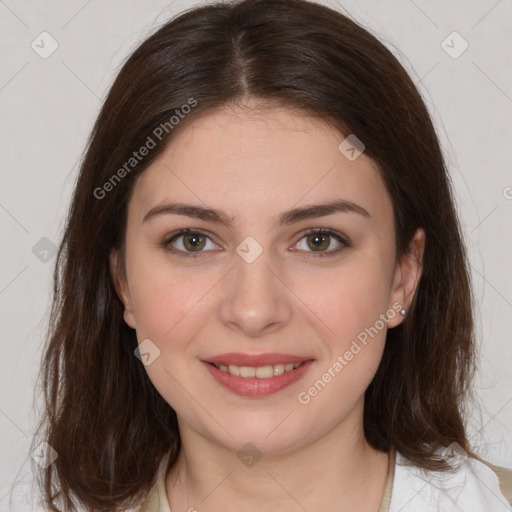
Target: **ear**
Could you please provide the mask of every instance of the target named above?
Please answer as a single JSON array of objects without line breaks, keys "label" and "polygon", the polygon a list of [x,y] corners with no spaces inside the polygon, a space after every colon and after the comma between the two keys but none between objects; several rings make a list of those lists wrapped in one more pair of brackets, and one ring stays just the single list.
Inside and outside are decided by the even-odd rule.
[{"label": "ear", "polygon": [[121,262],[122,259],[117,250],[112,250],[109,257],[110,270],[114,285],[117,293],[124,306],[124,319],[128,326],[134,329],[136,328],[135,316],[133,310],[132,300],[130,294],[125,271],[124,266]]},{"label": "ear", "polygon": [[[395,270],[390,297],[389,308],[398,312],[401,308],[406,310],[406,316],[412,301],[422,274],[424,252],[426,236],[423,228],[418,228],[411,241],[408,254],[404,255]],[[392,328],[401,323],[404,317],[398,314],[388,321],[388,328]],[[396,307],[400,304],[400,308]]]}]

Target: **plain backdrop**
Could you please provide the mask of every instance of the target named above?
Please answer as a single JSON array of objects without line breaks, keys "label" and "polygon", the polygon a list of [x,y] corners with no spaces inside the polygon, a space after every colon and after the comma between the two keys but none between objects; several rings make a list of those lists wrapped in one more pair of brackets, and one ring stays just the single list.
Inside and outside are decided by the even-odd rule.
[{"label": "plain backdrop", "polygon": [[[79,0],[34,2],[26,0],[0,0],[0,135],[2,143],[0,154],[0,228],[1,232],[0,259],[1,368],[0,383],[0,510],[9,510],[9,493],[14,483],[30,480],[30,443],[36,419],[38,392],[35,387],[50,304],[54,246],[58,245],[79,164],[93,121],[120,65],[139,42],[176,13],[199,3],[190,1],[136,0]],[[476,306],[477,336],[480,346],[480,368],[475,384],[480,406],[475,412],[471,424],[472,442],[482,456],[495,464],[512,467],[512,344],[510,322],[512,315],[512,278],[511,267],[512,237],[512,144],[510,120],[512,116],[512,2],[508,0],[443,0],[333,1],[324,3],[343,11],[368,28],[395,53],[414,78],[432,114],[448,162],[471,265]]]}]

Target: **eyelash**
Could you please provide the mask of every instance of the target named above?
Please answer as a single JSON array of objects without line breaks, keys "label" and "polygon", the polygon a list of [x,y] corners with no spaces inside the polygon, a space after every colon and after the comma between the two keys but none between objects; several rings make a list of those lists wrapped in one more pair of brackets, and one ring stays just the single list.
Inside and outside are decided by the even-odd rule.
[{"label": "eyelash", "polygon": [[[338,233],[328,229],[322,228],[315,229],[311,229],[303,233],[300,239],[297,241],[296,245],[304,238],[310,235],[315,234],[327,235],[332,237],[342,244],[342,246],[336,249],[325,252],[307,251],[305,257],[311,257],[316,258],[336,255],[343,249],[351,246],[347,239]],[[192,258],[202,257],[202,252],[209,252],[207,251],[200,251],[196,252],[190,251],[183,251],[180,249],[173,248],[171,244],[176,240],[182,236],[196,234],[206,236],[209,240],[214,241],[205,232],[189,229],[184,229],[164,240],[161,245],[165,249],[181,257]]]}]

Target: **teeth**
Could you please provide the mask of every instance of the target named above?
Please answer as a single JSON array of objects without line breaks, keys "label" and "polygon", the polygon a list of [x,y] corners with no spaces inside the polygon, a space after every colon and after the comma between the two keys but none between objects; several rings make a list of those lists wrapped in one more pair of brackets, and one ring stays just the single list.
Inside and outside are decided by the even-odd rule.
[{"label": "teeth", "polygon": [[239,370],[240,373],[239,373],[241,377],[252,378],[254,378],[256,375],[256,368],[252,367],[240,367]]},{"label": "teeth", "polygon": [[232,365],[231,365],[224,371],[229,371],[229,373],[233,375],[238,376],[240,375],[240,367]]},{"label": "teeth", "polygon": [[298,367],[304,363],[290,363],[288,364],[280,364],[255,367],[250,367],[231,365],[214,365],[221,371],[230,373],[231,375],[244,377],[245,378],[258,378],[263,379],[281,375]]}]

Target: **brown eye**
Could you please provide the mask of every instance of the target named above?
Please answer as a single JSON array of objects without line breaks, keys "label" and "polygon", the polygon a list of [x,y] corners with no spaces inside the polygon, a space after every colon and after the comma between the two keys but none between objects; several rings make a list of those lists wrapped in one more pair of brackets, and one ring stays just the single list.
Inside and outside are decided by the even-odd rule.
[{"label": "brown eye", "polygon": [[328,235],[320,234],[313,234],[307,236],[307,242],[309,247],[316,251],[317,250],[323,251],[328,249],[330,244],[330,240]]},{"label": "brown eye", "polygon": [[[180,232],[167,241],[163,243],[164,248],[176,253],[186,255],[192,253],[196,253],[201,254],[205,252],[209,252],[209,249],[215,249],[219,247],[211,241],[210,237],[203,233],[195,231],[185,230]],[[208,242],[210,245],[208,248]]]},{"label": "brown eye", "polygon": [[323,229],[317,229],[306,233],[296,245],[296,248],[305,252],[307,256],[328,256],[336,254],[346,247],[350,246],[347,240],[343,237],[335,232]]},{"label": "brown eye", "polygon": [[194,251],[196,250],[200,251],[204,247],[206,243],[206,239],[203,235],[194,233],[195,234],[183,235],[183,244],[186,250]]}]

